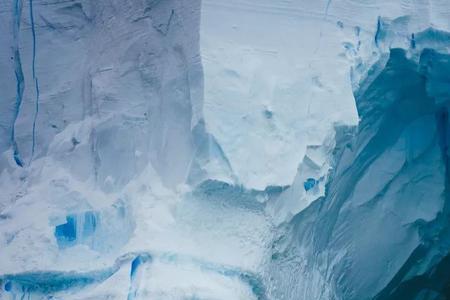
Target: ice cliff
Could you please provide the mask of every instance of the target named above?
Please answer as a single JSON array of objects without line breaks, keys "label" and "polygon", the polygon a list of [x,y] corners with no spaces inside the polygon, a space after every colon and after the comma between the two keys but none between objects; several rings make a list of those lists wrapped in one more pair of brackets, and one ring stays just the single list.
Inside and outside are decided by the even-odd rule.
[{"label": "ice cliff", "polygon": [[450,5],[446,0],[402,1],[204,0],[9,0],[0,2],[0,228],[0,299],[172,299],[363,300],[450,300],[450,237],[449,176],[450,118]]}]

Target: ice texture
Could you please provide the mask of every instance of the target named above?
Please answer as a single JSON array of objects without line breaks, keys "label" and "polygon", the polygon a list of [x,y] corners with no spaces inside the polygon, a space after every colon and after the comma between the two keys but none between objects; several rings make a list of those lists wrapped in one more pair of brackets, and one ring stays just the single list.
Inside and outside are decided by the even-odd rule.
[{"label": "ice texture", "polygon": [[0,2],[0,241],[0,299],[96,299],[141,299],[380,300],[438,300],[449,298],[450,270],[449,175],[450,119],[450,4],[444,0],[307,1],[303,0],[109,0],[9,0]]},{"label": "ice texture", "polygon": [[[278,244],[273,263],[277,288],[282,287],[274,296],[285,295],[288,289],[287,299],[368,299],[445,299],[447,292],[444,287],[450,278],[445,273],[437,280],[434,269],[447,267],[448,245],[448,221],[444,221],[447,209],[448,155],[449,126],[447,88],[445,88],[450,56],[427,48],[429,38],[437,43],[447,43],[448,34],[432,30],[428,30],[415,34],[422,40],[409,50],[391,49],[384,63],[374,65],[362,86],[355,95],[361,119],[356,132],[350,139],[347,134],[338,144],[339,153],[337,163],[327,187],[326,195],[293,219],[289,224],[290,236]],[[298,265],[290,261],[299,256]]]}]

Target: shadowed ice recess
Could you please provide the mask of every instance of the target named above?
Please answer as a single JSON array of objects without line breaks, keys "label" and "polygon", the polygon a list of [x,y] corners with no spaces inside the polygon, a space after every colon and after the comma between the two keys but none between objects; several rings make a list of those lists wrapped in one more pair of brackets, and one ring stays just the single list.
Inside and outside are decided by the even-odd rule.
[{"label": "shadowed ice recess", "polygon": [[[355,95],[361,120],[356,133],[353,137],[344,136],[337,146],[337,163],[327,187],[326,195],[294,218],[290,223],[290,234],[279,241],[273,263],[277,289],[274,299],[282,295],[288,299],[305,299],[310,295],[316,299],[447,299],[450,280],[448,269],[449,243],[448,195],[447,186],[449,181],[448,166],[450,127],[448,114],[450,102],[449,74],[450,68],[450,56],[431,49],[418,50],[409,59],[404,49],[391,49],[386,61],[375,64],[365,82]],[[448,41],[448,33],[429,30],[416,35],[421,39],[432,39]],[[300,254],[301,258],[296,263],[292,263]],[[328,267],[322,270],[324,262]]]}]

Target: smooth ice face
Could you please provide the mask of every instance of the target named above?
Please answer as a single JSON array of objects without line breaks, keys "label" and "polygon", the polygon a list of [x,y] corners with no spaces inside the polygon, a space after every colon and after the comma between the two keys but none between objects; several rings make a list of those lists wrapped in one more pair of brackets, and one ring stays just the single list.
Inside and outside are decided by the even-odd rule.
[{"label": "smooth ice face", "polygon": [[0,48],[0,146],[0,299],[163,299],[293,299],[297,300],[362,299],[441,299],[449,280],[448,194],[449,86],[450,5],[445,1],[354,1],[208,0],[64,1],[13,0],[0,2]]},{"label": "smooth ice face", "polygon": [[247,187],[261,190],[270,185],[286,186],[292,184],[298,167],[305,155],[309,145],[322,145],[332,131],[335,123],[351,125],[358,122],[352,94],[348,62],[345,58],[338,56],[344,52],[341,39],[325,39],[322,35],[342,35],[341,30],[331,22],[320,22],[308,15],[313,8],[303,7],[299,2],[283,3],[279,1],[203,1],[200,38],[200,43],[204,73],[204,111],[206,127],[221,146],[239,183]]}]

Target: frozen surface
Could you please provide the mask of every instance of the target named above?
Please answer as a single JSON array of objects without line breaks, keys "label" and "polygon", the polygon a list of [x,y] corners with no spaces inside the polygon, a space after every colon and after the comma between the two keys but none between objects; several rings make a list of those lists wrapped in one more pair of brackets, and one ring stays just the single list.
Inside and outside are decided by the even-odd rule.
[{"label": "frozen surface", "polygon": [[[320,30],[316,18],[300,17],[292,12],[297,8],[297,3],[275,3],[271,1],[204,1],[202,10],[201,45],[204,73],[204,111],[207,128],[217,139],[229,161],[238,182],[247,187],[261,190],[270,185],[291,185],[299,165],[306,153],[308,145],[322,145],[332,129],[334,123],[356,124],[357,119],[349,78],[348,62],[337,55],[343,51],[340,39],[327,40],[327,44],[319,45]],[[325,65],[337,72],[325,72]],[[271,26],[261,26],[264,22]]]},{"label": "frozen surface", "polygon": [[[446,218],[448,207],[448,144],[449,138],[448,89],[441,85],[447,85],[450,56],[426,48],[430,40],[437,49],[441,43],[448,44],[448,33],[427,30],[416,34],[416,43],[407,50],[391,49],[387,57],[373,67],[364,83],[355,95],[361,120],[353,137],[343,133],[337,143],[337,163],[327,187],[326,195],[294,218],[288,226],[289,234],[278,241],[273,258],[274,286],[273,298],[305,299],[446,299],[448,293],[443,287],[449,280],[448,273],[442,273],[442,269],[448,269],[448,222]],[[441,269],[440,277],[434,275],[437,269]]]},{"label": "frozen surface", "polygon": [[363,299],[428,300],[445,299],[450,280],[449,187],[450,5],[446,0],[413,1],[181,0],[92,1],[88,0],[13,0],[0,2],[0,257],[0,299],[158,299],[359,300]]}]

